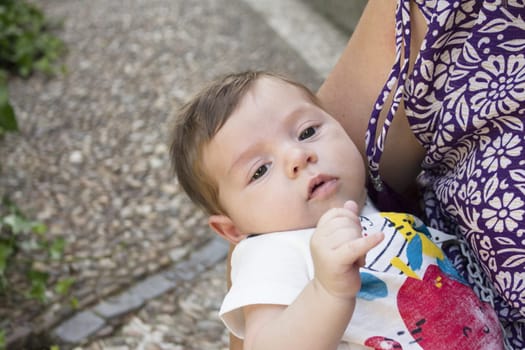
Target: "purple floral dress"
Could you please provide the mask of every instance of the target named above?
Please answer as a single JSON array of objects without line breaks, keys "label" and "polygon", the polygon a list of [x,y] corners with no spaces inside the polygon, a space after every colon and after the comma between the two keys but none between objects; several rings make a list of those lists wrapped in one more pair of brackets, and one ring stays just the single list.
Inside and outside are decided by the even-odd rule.
[{"label": "purple floral dress", "polygon": [[[423,193],[425,215],[428,224],[444,231],[456,232],[465,247],[463,254],[471,259],[463,267],[481,298],[492,302],[503,324],[509,344],[513,349],[525,349],[525,81],[525,0],[462,1],[426,0],[416,1],[428,23],[428,29],[412,74],[407,75],[408,63],[401,55],[402,47],[410,47],[410,12],[408,0],[399,0],[396,18],[398,57],[383,91],[379,97],[367,133],[367,150],[372,183],[381,192],[384,187],[378,175],[379,162],[388,128],[399,103],[403,99],[408,120],[415,135],[426,151],[419,182]],[[375,125],[389,93],[394,93],[394,101],[384,126],[376,142]]]}]

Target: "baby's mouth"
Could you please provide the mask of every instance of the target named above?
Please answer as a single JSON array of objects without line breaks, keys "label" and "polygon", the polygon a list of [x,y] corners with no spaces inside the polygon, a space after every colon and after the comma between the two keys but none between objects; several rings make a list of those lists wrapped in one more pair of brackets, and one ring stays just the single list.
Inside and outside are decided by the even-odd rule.
[{"label": "baby's mouth", "polygon": [[321,196],[326,192],[331,191],[332,187],[338,179],[332,176],[322,175],[318,175],[311,179],[309,183],[308,190],[308,200]]}]

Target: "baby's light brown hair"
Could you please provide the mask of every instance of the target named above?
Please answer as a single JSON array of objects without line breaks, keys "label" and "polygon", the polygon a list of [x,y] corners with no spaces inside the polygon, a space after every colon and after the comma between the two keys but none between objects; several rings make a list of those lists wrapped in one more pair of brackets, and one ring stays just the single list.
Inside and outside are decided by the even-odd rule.
[{"label": "baby's light brown hair", "polygon": [[203,147],[209,143],[234,112],[243,98],[257,80],[263,77],[267,77],[280,80],[298,87],[315,103],[319,105],[317,98],[307,87],[284,76],[269,72],[261,71],[247,71],[239,73],[228,74],[212,82],[198,93],[184,105],[178,112],[173,131],[170,151],[172,165],[179,182],[183,189],[193,202],[200,206],[209,214],[226,214],[219,203],[218,196],[218,185],[205,173],[202,161]]}]

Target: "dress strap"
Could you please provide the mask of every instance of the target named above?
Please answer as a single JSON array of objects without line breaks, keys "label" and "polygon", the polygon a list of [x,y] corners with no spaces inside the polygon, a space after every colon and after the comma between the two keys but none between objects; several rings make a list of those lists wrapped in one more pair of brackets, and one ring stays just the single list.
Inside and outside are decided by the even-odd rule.
[{"label": "dress strap", "polygon": [[[395,61],[386,83],[376,101],[369,123],[365,139],[370,177],[373,185],[376,191],[383,191],[383,184],[379,174],[379,162],[384,149],[384,144],[389,128],[403,96],[404,88],[408,70],[410,53],[410,1],[402,0],[398,0],[396,8],[395,21],[396,19],[396,36],[395,40],[396,46],[396,54]],[[397,81],[397,86],[387,115],[380,134],[376,141],[377,125],[381,111],[384,109],[386,101],[392,92]],[[400,58],[404,52],[403,60]]]}]

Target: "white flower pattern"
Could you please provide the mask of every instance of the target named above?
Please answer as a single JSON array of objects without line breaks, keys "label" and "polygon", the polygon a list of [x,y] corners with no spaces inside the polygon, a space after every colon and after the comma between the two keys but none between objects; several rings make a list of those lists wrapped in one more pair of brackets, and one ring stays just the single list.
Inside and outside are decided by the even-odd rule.
[{"label": "white flower pattern", "polygon": [[[427,22],[428,30],[422,46],[426,49],[420,52],[411,74],[404,83],[404,100],[407,117],[414,133],[427,150],[420,179],[428,223],[440,229],[458,232],[465,236],[497,294],[494,301],[496,310],[505,326],[508,340],[517,349],[525,348],[525,244],[523,237],[525,230],[525,124],[525,18],[524,0],[456,1],[416,0]],[[409,25],[397,23],[399,41],[402,36],[401,29]],[[408,8],[408,0],[398,0],[401,6]]]},{"label": "white flower pattern", "polygon": [[516,158],[521,155],[523,148],[521,144],[523,136],[507,133],[496,138],[491,145],[489,145],[483,155],[483,159],[481,163],[482,167],[486,169],[490,172],[493,172],[499,169],[506,169],[512,162],[511,158]]},{"label": "white flower pattern", "polygon": [[496,254],[492,246],[492,242],[491,242],[489,237],[486,236],[480,239],[479,240],[479,247],[478,254],[481,256],[482,260],[487,261],[488,266],[490,270],[495,271],[497,270],[496,262],[495,257]]},{"label": "white flower pattern", "polygon": [[517,56],[513,55],[507,58],[501,55],[497,56],[489,56],[486,61],[481,63],[482,70],[477,72],[469,82],[472,91],[476,92],[472,99],[472,110],[483,116],[491,116],[510,113],[519,107],[519,103],[525,100],[525,58],[522,54]]},{"label": "white flower pattern", "polygon": [[505,192],[502,197],[494,197],[488,201],[490,207],[482,209],[482,218],[486,220],[486,225],[488,229],[494,230],[494,232],[514,231],[518,227],[518,223],[523,220],[523,215],[525,211],[522,209],[524,202],[519,197],[515,197],[513,193]]},{"label": "white flower pattern", "polygon": [[513,274],[510,272],[499,272],[496,276],[496,286],[498,290],[502,293],[513,307],[519,308],[519,305],[525,303],[525,272],[516,272]]}]

